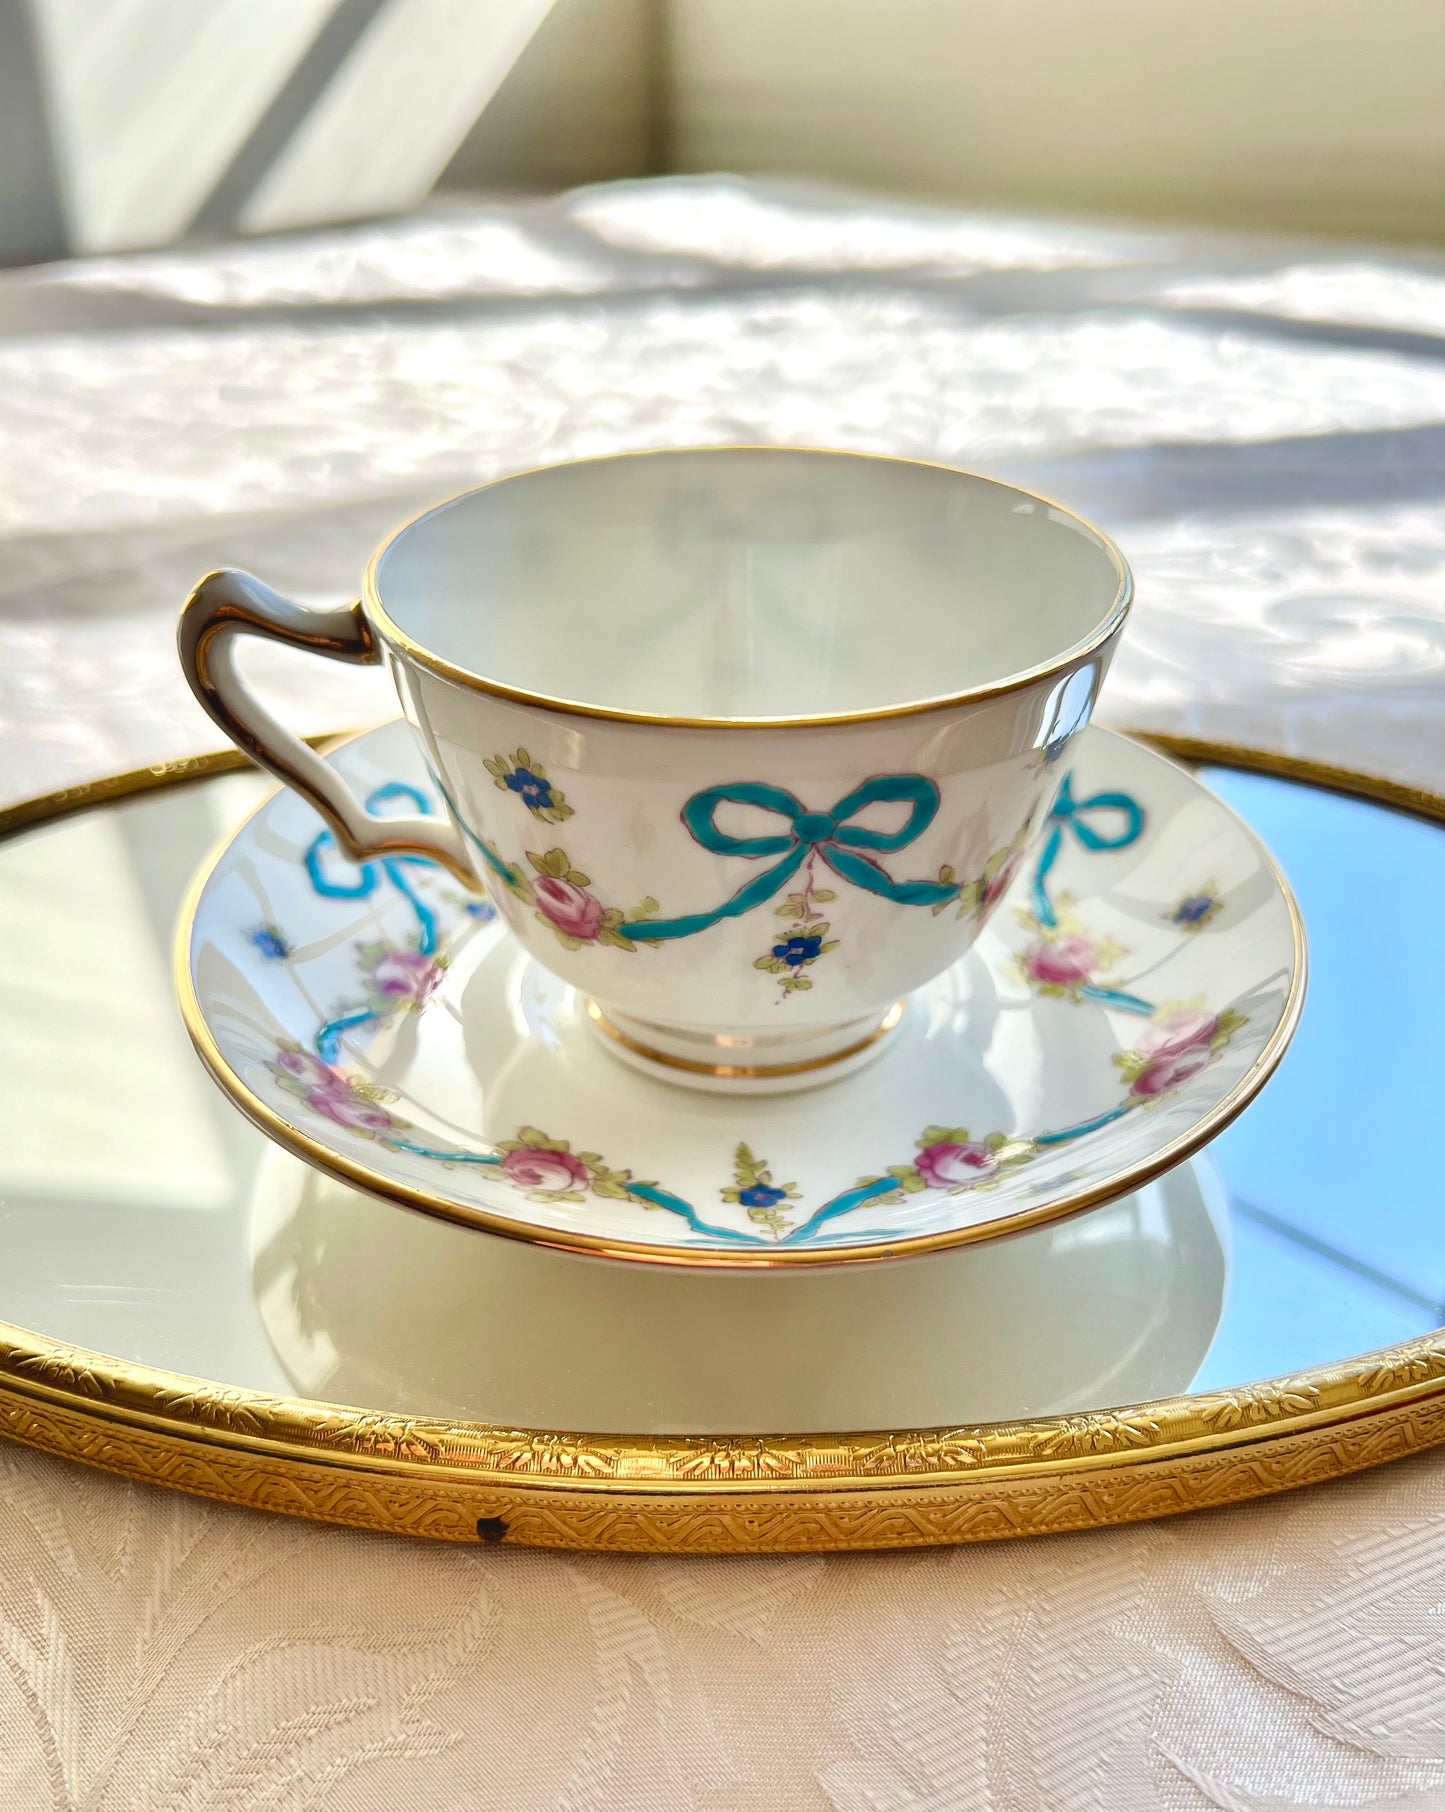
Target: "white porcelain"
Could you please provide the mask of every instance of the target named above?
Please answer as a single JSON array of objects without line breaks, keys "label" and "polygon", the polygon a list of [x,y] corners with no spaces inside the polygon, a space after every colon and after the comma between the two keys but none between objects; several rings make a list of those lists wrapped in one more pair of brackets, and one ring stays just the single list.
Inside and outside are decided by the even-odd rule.
[{"label": "white porcelain", "polygon": [[[212,574],[189,599],[181,623],[182,662],[202,704],[245,749],[311,800],[352,857],[423,852],[488,885],[511,931],[545,970],[599,1005],[594,1021],[639,1058],[704,1081],[798,1082],[824,1064],[876,1056],[889,1009],[958,961],[990,918],[1013,866],[1039,834],[1072,739],[1087,721],[1129,606],[1130,577],[1109,541],[1066,511],[1009,486],[922,462],[804,450],[725,448],[596,459],[507,478],[435,507],[401,529],[370,561],[360,601],[342,610],[308,611],[239,573]],[[375,815],[258,707],[233,667],[235,636],[257,633],[351,661],[388,661],[445,818]]]},{"label": "white porcelain", "polygon": [[491,1420],[506,1427],[667,1434],[757,1434],[958,1425],[1155,1399],[1188,1389],[1218,1327],[1227,1289],[1228,1223],[1220,1185],[1205,1154],[1097,1212],[1011,1239],[895,1265],[758,1272],[742,1275],[593,1261],[515,1241],[488,1239],[389,1207],[277,1151],[255,1178],[250,1219],[255,1306],[293,1392],[310,1399],[361,1404],[405,1402],[413,1414],[466,1419],[483,1403]]},{"label": "white porcelain", "polygon": [[[1132,1190],[1197,1149],[1261,1087],[1293,1033],[1304,988],[1304,937],[1286,884],[1256,837],[1188,772],[1130,740],[1092,728],[1075,745],[1041,844],[972,950],[914,994],[876,1065],[809,1094],[703,1094],[625,1067],[614,1045],[591,1034],[585,993],[532,962],[493,910],[429,864],[392,858],[356,869],[304,801],[283,791],[231,838],[199,879],[181,923],[177,979],[187,1024],[209,1066],[243,1109],[278,1140],[334,1177],[448,1218],[548,1245],[684,1265],[789,1266],[881,1258],[977,1241],[1060,1218]],[[416,743],[403,724],[361,736],[331,758],[339,778],[379,806],[400,797],[435,806]]]}]

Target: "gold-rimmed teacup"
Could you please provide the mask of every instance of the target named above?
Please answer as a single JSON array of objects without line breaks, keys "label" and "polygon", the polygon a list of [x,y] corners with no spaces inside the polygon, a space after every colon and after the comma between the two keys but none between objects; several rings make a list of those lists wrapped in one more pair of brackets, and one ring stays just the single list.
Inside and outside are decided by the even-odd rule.
[{"label": "gold-rimmed teacup", "polygon": [[[825,1080],[876,1055],[909,993],[953,963],[977,937],[1044,824],[1071,740],[1087,722],[1130,604],[1131,576],[1111,541],[1065,509],[1008,485],[924,461],[803,450],[730,447],[632,454],[552,466],[487,483],[424,512],[391,535],[368,563],[359,600],[331,611],[298,606],[241,572],[212,573],[188,598],[180,622],[181,663],[202,705],[241,747],[313,803],[352,860],[423,854],[489,893],[534,958],[588,998],[591,1021],[624,1061],[703,1087],[787,1088]],[[371,809],[261,707],[235,671],[235,640],[249,633],[352,662],[387,662],[448,817]]]}]

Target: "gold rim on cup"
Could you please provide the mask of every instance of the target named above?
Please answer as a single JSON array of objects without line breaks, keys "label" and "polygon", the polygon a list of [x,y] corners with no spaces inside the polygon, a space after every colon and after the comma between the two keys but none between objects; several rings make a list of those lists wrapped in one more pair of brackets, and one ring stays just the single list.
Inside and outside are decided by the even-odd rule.
[{"label": "gold rim on cup", "polygon": [[[1109,641],[1133,602],[1133,577],[1123,555],[1109,536],[1069,508],[1030,490],[941,462],[835,448],[721,443],[714,446],[638,449],[545,465],[503,475],[438,501],[401,522],[373,552],[363,572],[363,612],[387,642],[424,668],[467,689],[542,710],[597,719],[665,727],[760,729],[857,724],[911,716],[1005,696],[1075,666]],[[967,479],[1027,499],[1077,526],[1107,554],[1118,576],[1116,592],[1105,617],[1088,636],[1048,660],[1016,674],[957,692],[875,709],[785,717],[690,716],[627,710],[541,694],[484,677],[449,661],[414,640],[396,624],[382,602],[378,580],[378,565],[405,532],[467,497],[504,484],[558,470],[669,454],[728,453],[734,452],[811,454],[921,468]]]}]

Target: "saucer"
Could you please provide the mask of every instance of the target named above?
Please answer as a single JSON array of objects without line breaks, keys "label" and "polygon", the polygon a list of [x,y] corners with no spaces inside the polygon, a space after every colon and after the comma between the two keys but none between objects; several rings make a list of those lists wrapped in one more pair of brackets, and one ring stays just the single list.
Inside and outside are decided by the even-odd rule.
[{"label": "saucer", "polygon": [[[1306,959],[1298,909],[1270,855],[1237,817],[1184,769],[1125,737],[1092,727],[1077,741],[1043,840],[1026,871],[996,877],[1009,891],[970,953],[911,998],[873,1065],[805,1095],[705,1095],[629,1069],[589,1019],[586,997],[533,965],[485,900],[466,894],[445,872],[413,857],[348,865],[310,808],[286,791],[268,800],[205,865],[182,908],[176,984],[187,1028],[214,1077],[256,1124],[321,1171],[385,1198],[490,1231],[569,1250],[690,1266],[773,1267],[888,1258],[931,1251],[1032,1228],[1132,1192],[1200,1148],[1260,1090],[1286,1048],[1302,1004]],[[331,758],[374,810],[437,811],[438,803],[410,728],[394,723],[355,739]]]}]

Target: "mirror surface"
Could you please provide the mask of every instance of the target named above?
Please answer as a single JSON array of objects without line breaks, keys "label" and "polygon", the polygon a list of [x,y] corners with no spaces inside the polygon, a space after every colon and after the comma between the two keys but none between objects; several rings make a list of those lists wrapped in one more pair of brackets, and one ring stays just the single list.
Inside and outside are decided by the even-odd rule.
[{"label": "mirror surface", "polygon": [[696,1279],[510,1244],[356,1196],[309,1173],[241,1119],[192,1056],[171,995],[170,942],[181,895],[204,854],[269,788],[249,773],[169,788],[22,833],[0,846],[0,1087],[8,1110],[0,1164],[0,1319],[49,1339],[231,1386],[405,1413],[590,1432],[777,1432],[965,1422],[1101,1407],[1189,1389],[1217,1390],[1340,1360],[1440,1327],[1445,1271],[1431,1128],[1445,1089],[1445,949],[1418,917],[1420,903],[1445,895],[1445,830],[1371,804],[1262,776],[1207,768],[1205,778],[1271,846],[1298,894],[1310,942],[1311,982],[1302,1025],[1276,1077],[1195,1168],[1124,1202],[1010,1243],[858,1271]]}]

